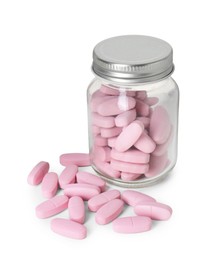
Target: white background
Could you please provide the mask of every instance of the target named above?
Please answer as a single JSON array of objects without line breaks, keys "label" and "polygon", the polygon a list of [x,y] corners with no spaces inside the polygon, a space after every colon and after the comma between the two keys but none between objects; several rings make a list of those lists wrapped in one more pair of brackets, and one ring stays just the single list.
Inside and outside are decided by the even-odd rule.
[{"label": "white background", "polygon": [[[1,240],[0,259],[118,259],[195,259],[214,259],[215,255],[214,243],[215,223],[215,196],[214,147],[215,143],[214,110],[214,72],[215,47],[214,28],[215,21],[213,1],[167,1],[126,0],[56,1],[39,0],[35,1],[18,1],[2,0],[0,4],[0,159],[1,166],[0,211],[0,232]],[[142,190],[162,202],[171,205],[173,209],[172,218],[166,222],[155,222],[150,232],[140,234],[126,235],[114,233],[110,224],[105,226],[96,226],[93,214],[87,216],[86,226],[88,230],[88,237],[81,241],[65,238],[55,234],[50,229],[50,219],[44,220],[37,219],[34,212],[35,206],[43,200],[39,187],[32,187],[27,184],[27,176],[32,167],[40,160],[50,161],[52,171],[60,172],[63,168],[59,163],[59,155],[68,152],[88,152],[86,92],[87,85],[93,78],[90,68],[92,60],[92,51],[95,44],[106,38],[124,34],[144,34],[161,38],[169,42],[174,47],[174,62],[177,67],[173,76],[181,89],[179,140],[179,154],[177,166],[170,177],[160,184]],[[126,209],[122,216],[133,214],[132,210]],[[63,212],[60,216],[67,217],[67,212]]]}]

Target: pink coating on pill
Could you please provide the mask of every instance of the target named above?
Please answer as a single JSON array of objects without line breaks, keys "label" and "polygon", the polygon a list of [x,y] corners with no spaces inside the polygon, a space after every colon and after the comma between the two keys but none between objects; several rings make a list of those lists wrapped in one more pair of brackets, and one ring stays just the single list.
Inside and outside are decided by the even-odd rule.
[{"label": "pink coating on pill", "polygon": [[120,152],[122,152],[126,151],[132,146],[135,144],[142,134],[144,129],[144,126],[140,121],[136,120],[131,123],[131,124],[124,128],[120,135],[117,137],[115,145],[115,149]]},{"label": "pink coating on pill", "polygon": [[97,195],[101,192],[100,188],[94,185],[81,183],[77,183],[73,184],[67,184],[64,190],[64,194],[69,197],[75,196],[79,196],[80,197],[84,200],[88,200],[93,197]]},{"label": "pink coating on pill", "polygon": [[66,166],[72,165],[76,165],[80,167],[89,166],[91,165],[90,161],[90,157],[89,154],[85,153],[68,153],[66,154],[62,154],[60,157],[60,161],[61,165]]},{"label": "pink coating on pill", "polygon": [[49,170],[49,163],[47,162],[42,161],[38,163],[32,170],[29,174],[28,177],[27,182],[28,180],[28,184],[33,185],[37,185],[41,183],[46,173],[47,174]]},{"label": "pink coating on pill", "polygon": [[75,196],[71,198],[70,197],[68,205],[69,217],[72,220],[81,224],[83,224],[85,220],[85,207],[84,202],[82,198],[77,196]]},{"label": "pink coating on pill", "polygon": [[105,175],[107,175],[109,177],[115,178],[119,178],[120,176],[120,171],[118,170],[113,169],[111,165],[109,164],[111,163],[99,161],[98,159],[94,158],[93,161],[93,163],[97,169]]},{"label": "pink coating on pill", "polygon": [[147,105],[152,106],[156,105],[159,101],[159,98],[157,97],[148,97],[144,99],[144,101]]},{"label": "pink coating on pill", "polygon": [[159,156],[155,156],[151,155],[150,159],[149,170],[145,175],[147,178],[152,177],[153,177],[159,174],[164,170],[167,165],[168,159],[168,154],[166,153],[162,154],[164,155]]},{"label": "pink coating on pill", "polygon": [[113,99],[104,100],[98,107],[97,111],[100,115],[105,116],[110,116],[117,115],[123,112],[131,109],[135,107],[136,101],[134,98],[125,96],[120,96],[116,97],[111,98]]},{"label": "pink coating on pill", "polygon": [[142,121],[142,123],[144,126],[144,128],[148,128],[150,124],[150,118],[146,117],[137,117],[137,121],[138,119],[141,123]]},{"label": "pink coating on pill", "polygon": [[108,138],[108,146],[113,148],[113,146],[114,148],[116,143],[117,137],[111,137],[113,138]]},{"label": "pink coating on pill", "polygon": [[111,128],[115,126],[115,122],[114,117],[110,116],[104,116],[100,115],[97,113],[92,113],[92,124],[98,126],[98,127],[107,128]]},{"label": "pink coating on pill", "polygon": [[167,111],[164,107],[160,106],[157,106],[154,110],[151,117],[150,126],[149,132],[152,139],[158,144],[162,144],[166,142],[170,134],[171,129],[171,125],[169,116]]},{"label": "pink coating on pill", "polygon": [[126,162],[124,162],[112,159],[110,165],[111,165],[113,169],[120,171],[125,172],[136,174],[143,174],[147,172],[148,172],[149,166],[149,164],[141,164]]},{"label": "pink coating on pill", "polygon": [[95,212],[104,205],[108,202],[115,199],[120,199],[120,195],[121,195],[119,191],[117,190],[111,190],[104,192],[92,198],[88,201],[88,207],[90,210],[91,211]]},{"label": "pink coating on pill", "polygon": [[59,177],[59,184],[61,189],[64,189],[67,184],[75,183],[76,175],[76,174],[78,171],[78,167],[75,165],[68,165],[70,166],[66,166],[65,168],[62,172]]},{"label": "pink coating on pill", "polygon": [[157,201],[153,198],[143,193],[136,191],[130,190],[126,190],[122,193],[121,198],[126,204],[131,206],[133,207],[139,203],[142,202],[155,202]]},{"label": "pink coating on pill", "polygon": [[124,127],[128,125],[135,120],[136,116],[136,110],[134,109],[130,110],[124,112],[120,114],[115,117],[115,125],[118,127]]},{"label": "pink coating on pill", "polygon": [[43,202],[36,207],[36,214],[38,218],[47,218],[57,214],[63,211],[64,210],[68,207],[68,197],[64,195],[59,195]]},{"label": "pink coating on pill", "polygon": [[142,174],[136,174],[125,172],[121,172],[121,179],[124,181],[132,181],[138,179],[140,177],[142,177]]},{"label": "pink coating on pill", "polygon": [[119,218],[113,221],[113,230],[118,233],[130,234],[133,233],[139,233],[149,231],[151,228],[152,222],[151,218],[143,216],[134,216],[130,217],[127,217]]},{"label": "pink coating on pill", "polygon": [[140,202],[134,207],[134,211],[137,215],[150,217],[151,219],[156,220],[167,220],[171,217],[172,213],[172,208],[167,205],[161,203],[155,202]]},{"label": "pink coating on pill", "polygon": [[137,141],[134,145],[137,149],[145,153],[151,153],[155,150],[156,146],[156,144],[152,139],[147,133],[143,132],[139,139]]},{"label": "pink coating on pill", "polygon": [[78,172],[76,176],[77,182],[78,183],[84,183],[93,185],[98,186],[101,190],[101,192],[105,191],[106,187],[106,182],[104,180],[97,176],[88,172]]},{"label": "pink coating on pill", "polygon": [[109,138],[117,136],[122,132],[122,128],[120,127],[115,127],[111,128],[100,128],[101,136],[101,137],[105,138]]},{"label": "pink coating on pill", "polygon": [[146,91],[142,90],[144,91],[137,91],[136,96],[136,98],[142,100],[146,100],[144,99],[148,96],[147,95]]},{"label": "pink coating on pill", "polygon": [[69,238],[78,239],[82,239],[86,238],[87,234],[87,230],[85,226],[81,224],[71,220],[60,218],[56,218],[51,220],[51,227],[52,231],[58,234]]},{"label": "pink coating on pill", "polygon": [[94,146],[92,153],[93,157],[94,157],[103,162],[109,162],[111,158],[110,159],[110,154],[111,150],[110,147],[106,146],[104,147]]},{"label": "pink coating on pill", "polygon": [[42,188],[42,193],[43,197],[50,199],[50,198],[54,197],[57,191],[58,187],[58,176],[57,174],[53,172],[48,172],[44,177],[42,181],[41,190]]},{"label": "pink coating on pill", "polygon": [[144,101],[137,99],[136,102],[136,111],[138,116],[148,116],[149,114],[149,105],[147,105]]},{"label": "pink coating on pill", "polygon": [[116,160],[133,163],[141,163],[145,164],[149,162],[150,156],[151,155],[147,153],[143,153],[143,152],[138,150],[134,148],[130,148],[130,149],[124,152],[119,152],[115,149],[112,149],[111,152],[111,158]]},{"label": "pink coating on pill", "polygon": [[95,215],[95,219],[97,224],[104,225],[109,223],[119,216],[123,210],[124,206],[124,202],[122,200],[118,199],[115,199],[108,202],[100,208],[99,209],[96,213]]},{"label": "pink coating on pill", "polygon": [[98,108],[99,105],[105,101],[109,100],[110,99],[114,97],[110,96],[105,96],[104,94],[102,95],[97,95],[92,97],[90,101],[90,108],[92,112],[97,112]]},{"label": "pink coating on pill", "polygon": [[167,152],[168,149],[171,142],[172,142],[173,134],[173,127],[171,127],[171,131],[169,136],[166,142],[162,144],[156,146],[155,150],[153,151],[152,155],[156,156],[160,156]]}]

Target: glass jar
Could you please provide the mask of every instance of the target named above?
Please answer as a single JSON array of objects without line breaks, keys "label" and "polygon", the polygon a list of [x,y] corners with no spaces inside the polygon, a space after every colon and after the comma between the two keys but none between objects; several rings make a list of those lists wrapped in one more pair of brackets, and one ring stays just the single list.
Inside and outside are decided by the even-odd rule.
[{"label": "glass jar", "polygon": [[89,146],[91,162],[92,166],[99,175],[111,183],[124,187],[142,187],[157,182],[167,175],[176,164],[177,156],[178,107],[179,103],[179,91],[176,82],[172,79],[171,75],[174,69],[172,47],[166,42],[160,39],[147,36],[133,35],[115,37],[105,40],[96,45],[93,52],[93,63],[92,68],[96,78],[91,82],[88,91]]}]

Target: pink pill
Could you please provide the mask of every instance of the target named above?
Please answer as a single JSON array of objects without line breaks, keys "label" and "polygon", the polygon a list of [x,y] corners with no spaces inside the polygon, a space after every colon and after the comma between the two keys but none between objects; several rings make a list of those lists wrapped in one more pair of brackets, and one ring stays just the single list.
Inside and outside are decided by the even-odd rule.
[{"label": "pink pill", "polygon": [[95,212],[104,205],[108,202],[115,199],[119,199],[120,197],[120,192],[117,190],[111,190],[104,192],[92,198],[88,201],[88,207],[91,211]]},{"label": "pink pill", "polygon": [[100,132],[100,127],[93,125],[92,126],[92,133],[95,135],[100,134],[101,130]]},{"label": "pink pill", "polygon": [[58,187],[58,175],[56,173],[52,172],[50,172],[45,175],[42,181],[42,187],[41,185],[42,193],[43,197],[50,199],[50,198],[54,197],[57,191]]},{"label": "pink pill", "polygon": [[96,146],[102,146],[100,147],[104,146],[107,146],[108,143],[107,138],[102,137],[101,135],[97,135],[94,139],[94,142]]},{"label": "pink pill", "polygon": [[82,198],[77,196],[75,196],[71,198],[70,197],[68,205],[69,217],[72,220],[81,224],[83,224],[85,220],[85,207],[84,202]]},{"label": "pink pill", "polygon": [[108,146],[111,147],[115,147],[115,142],[116,144],[117,137],[111,137],[113,138],[108,138]]},{"label": "pink pill", "polygon": [[103,162],[109,162],[110,160],[110,154],[111,150],[108,146],[104,147],[95,146],[93,150],[93,156],[99,160]]},{"label": "pink pill", "polygon": [[171,217],[172,213],[172,208],[167,205],[161,203],[155,202],[140,202],[134,207],[134,211],[137,215],[150,217],[151,219],[158,220],[167,220]]},{"label": "pink pill", "polygon": [[152,221],[149,217],[141,216],[134,216],[132,217],[127,217],[119,218],[113,221],[113,230],[118,233],[123,233],[127,234],[132,233],[139,233],[148,231],[151,229]]},{"label": "pink pill", "polygon": [[125,96],[117,96],[119,97],[114,97],[111,99],[106,100],[99,105],[97,111],[100,115],[105,116],[110,116],[117,115],[123,112],[131,109],[135,107],[136,101],[134,98]]},{"label": "pink pill", "polygon": [[97,224],[104,225],[109,223],[119,216],[121,212],[122,212],[124,207],[124,203],[122,200],[118,199],[115,199],[108,202],[104,205],[96,212],[95,219],[97,223]]},{"label": "pink pill", "polygon": [[119,90],[113,88],[103,85],[102,85],[100,89],[101,92],[107,95],[111,95],[115,96],[119,95]]},{"label": "pink pill", "polygon": [[159,102],[159,98],[155,97],[147,97],[144,101],[147,105],[152,106],[158,103]]},{"label": "pink pill", "polygon": [[172,126],[170,134],[166,142],[162,144],[156,146],[156,147],[152,154],[156,156],[160,156],[167,152],[169,146],[172,140],[173,136],[173,128]]},{"label": "pink pill", "polygon": [[64,189],[67,184],[75,183],[76,174],[78,171],[78,167],[75,165],[70,165],[68,166],[64,169],[59,177],[59,184],[62,190],[63,189]]},{"label": "pink pill", "polygon": [[43,202],[36,207],[36,214],[38,218],[47,218],[59,213],[66,209],[68,206],[68,200],[69,200],[67,196],[63,195],[59,195],[54,197],[53,198]]},{"label": "pink pill", "polygon": [[84,183],[93,185],[97,186],[101,189],[102,193],[105,189],[106,187],[106,182],[104,180],[97,176],[93,174],[86,172],[78,172],[76,176],[77,182],[78,183]]},{"label": "pink pill", "polygon": [[94,185],[80,183],[76,183],[74,184],[70,184],[66,185],[65,189],[64,190],[64,194],[69,197],[76,196],[78,196],[85,200],[88,200],[93,197],[97,195],[101,192],[100,188]]},{"label": "pink pill", "polygon": [[121,179],[124,181],[132,181],[138,179],[140,177],[142,177],[142,174],[136,174],[125,172],[121,172]]},{"label": "pink pill", "polygon": [[71,220],[59,218],[55,218],[57,219],[52,219],[51,223],[51,227],[52,231],[58,234],[69,238],[78,239],[84,239],[87,235],[87,230],[85,226],[81,224]]},{"label": "pink pill", "polygon": [[136,110],[134,109],[130,110],[129,110],[122,113],[116,116],[115,121],[116,126],[119,127],[123,127],[128,125],[135,120],[136,116]]},{"label": "pink pill", "polygon": [[131,124],[124,128],[120,135],[117,137],[115,145],[115,149],[120,152],[123,152],[127,150],[136,143],[139,138],[143,132],[144,128],[143,124],[139,121],[135,120],[137,121],[133,121]]},{"label": "pink pill", "polygon": [[144,102],[141,100],[137,99],[136,102],[136,111],[138,116],[148,116],[149,114],[149,105],[148,105]]},{"label": "pink pill", "polygon": [[164,155],[159,156],[155,156],[151,155],[150,160],[149,171],[144,175],[149,178],[149,177],[153,177],[157,175],[162,172],[165,168],[167,164],[168,160],[168,156],[167,153],[162,154]]},{"label": "pink pill", "polygon": [[109,138],[117,136],[122,132],[122,128],[120,127],[114,127],[112,128],[102,128],[100,129],[101,135],[101,136],[105,138]]},{"label": "pink pill", "polygon": [[112,159],[110,165],[111,165],[113,169],[120,171],[125,172],[136,174],[143,174],[147,172],[148,172],[149,166],[148,164],[141,164],[125,162],[120,161]]},{"label": "pink pill", "polygon": [[115,124],[114,117],[108,116],[102,116],[97,113],[92,113],[92,124],[93,124],[99,127],[106,128],[111,128],[115,126]]},{"label": "pink pill", "polygon": [[130,149],[124,152],[118,152],[117,150],[113,149],[111,151],[111,158],[117,160],[126,162],[137,163],[141,163],[145,164],[149,162],[150,156],[149,154],[143,152],[133,148],[130,148]]},{"label": "pink pill", "polygon": [[141,121],[144,126],[144,128],[148,128],[150,123],[150,118],[146,117],[137,117],[137,119],[138,121],[139,119],[140,123]]},{"label": "pink pill", "polygon": [[120,176],[120,171],[118,170],[113,169],[111,165],[110,164],[110,163],[100,161],[96,159],[94,159],[93,162],[97,169],[103,173],[104,174],[110,177],[115,178],[119,178]]},{"label": "pink pill", "polygon": [[157,201],[153,198],[143,193],[136,191],[130,190],[126,190],[122,193],[121,198],[126,204],[127,204],[133,207],[139,203],[142,202],[155,202]]},{"label": "pink pill", "polygon": [[104,95],[99,95],[93,96],[91,100],[90,101],[90,107],[92,112],[97,112],[98,108],[99,105],[105,101],[106,101],[112,98],[112,96],[106,96],[103,94]]},{"label": "pink pill", "polygon": [[149,135],[144,132],[134,145],[136,148],[145,153],[151,153],[155,150],[156,146],[156,144]]},{"label": "pink pill", "polygon": [[60,157],[60,161],[61,165],[65,166],[74,165],[81,166],[79,167],[89,166],[91,165],[90,161],[90,157],[89,154],[83,153],[68,153],[66,154],[62,154]]},{"label": "pink pill", "polygon": [[49,170],[49,163],[47,162],[42,161],[40,162],[34,167],[30,173],[29,172],[28,178],[27,180],[30,185],[37,185],[41,183],[46,173],[47,174]]},{"label": "pink pill", "polygon": [[168,113],[167,113],[166,109],[161,106],[157,106],[154,110],[151,117],[150,126],[149,132],[152,139],[158,144],[162,144],[166,142],[170,134],[171,129],[171,125]]},{"label": "pink pill", "polygon": [[136,96],[136,98],[142,100],[146,100],[144,99],[148,96],[147,95],[146,91],[137,91]]}]

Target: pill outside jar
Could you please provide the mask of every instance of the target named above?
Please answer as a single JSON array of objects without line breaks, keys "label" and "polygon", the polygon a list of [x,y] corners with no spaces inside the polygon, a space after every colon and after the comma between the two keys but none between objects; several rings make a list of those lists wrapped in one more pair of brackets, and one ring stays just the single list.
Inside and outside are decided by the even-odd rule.
[{"label": "pill outside jar", "polygon": [[93,53],[93,63],[92,67],[95,77],[88,88],[87,96],[88,100],[89,144],[91,163],[96,172],[109,182],[124,187],[143,187],[156,182],[160,180],[167,175],[176,164],[177,156],[178,107],[179,105],[179,91],[176,83],[171,76],[174,70],[172,47],[166,42],[160,39],[148,36],[134,35],[127,35],[110,38],[99,43],[95,46]]}]

